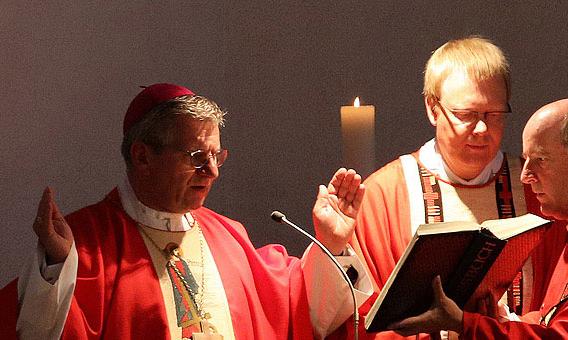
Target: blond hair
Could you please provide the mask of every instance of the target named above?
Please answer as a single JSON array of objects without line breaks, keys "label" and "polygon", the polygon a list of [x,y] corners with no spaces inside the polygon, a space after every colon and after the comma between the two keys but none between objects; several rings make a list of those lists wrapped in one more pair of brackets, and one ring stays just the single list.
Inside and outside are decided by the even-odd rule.
[{"label": "blond hair", "polygon": [[434,98],[439,99],[440,89],[442,82],[447,78],[450,73],[457,72],[462,72],[477,80],[483,80],[497,76],[502,76],[505,82],[507,93],[507,101],[510,97],[510,66],[502,50],[489,40],[479,36],[472,36],[460,39],[451,40],[435,50],[426,65],[424,75],[424,86],[423,93],[426,98]]}]

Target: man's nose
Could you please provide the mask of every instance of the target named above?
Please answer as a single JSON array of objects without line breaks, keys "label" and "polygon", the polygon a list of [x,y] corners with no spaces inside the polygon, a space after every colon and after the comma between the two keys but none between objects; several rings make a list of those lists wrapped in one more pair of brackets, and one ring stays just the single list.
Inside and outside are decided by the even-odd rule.
[{"label": "man's nose", "polygon": [[216,178],[219,176],[219,172],[216,161],[215,157],[209,157],[207,163],[200,167],[195,170],[198,175],[200,176],[212,178]]},{"label": "man's nose", "polygon": [[485,120],[485,114],[482,114],[481,117],[478,117],[478,121],[475,124],[474,130],[473,133],[476,134],[483,134],[487,132],[487,124]]},{"label": "man's nose", "polygon": [[530,168],[530,163],[528,159],[527,159],[524,164],[522,169],[520,178],[521,182],[525,184],[529,184],[537,181],[534,173]]}]

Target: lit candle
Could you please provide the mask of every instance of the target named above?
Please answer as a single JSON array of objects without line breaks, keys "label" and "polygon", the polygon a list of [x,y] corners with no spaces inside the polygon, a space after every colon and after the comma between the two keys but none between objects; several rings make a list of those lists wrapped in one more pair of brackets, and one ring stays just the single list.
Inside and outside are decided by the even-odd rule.
[{"label": "lit candle", "polygon": [[360,106],[359,96],[354,101],[354,106],[342,106],[340,111],[341,117],[341,121],[343,148],[343,166],[354,169],[365,177],[374,171],[375,163],[375,107],[371,105]]}]

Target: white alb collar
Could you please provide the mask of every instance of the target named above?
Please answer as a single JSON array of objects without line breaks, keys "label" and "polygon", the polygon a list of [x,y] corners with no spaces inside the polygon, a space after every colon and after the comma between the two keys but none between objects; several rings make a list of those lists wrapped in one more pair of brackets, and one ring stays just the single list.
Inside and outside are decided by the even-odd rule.
[{"label": "white alb collar", "polygon": [[465,185],[481,185],[486,183],[493,178],[493,177],[501,168],[504,157],[503,153],[499,150],[494,158],[483,170],[477,177],[470,180],[466,180],[459,177],[452,172],[444,161],[439,151],[434,138],[422,146],[419,151],[419,160],[428,170],[443,180],[453,183]]},{"label": "white alb collar", "polygon": [[146,206],[138,200],[130,184],[127,176],[126,175],[122,182],[118,186],[118,190],[122,205],[127,214],[136,221],[146,226],[157,229],[167,231],[185,231],[190,230],[194,220],[190,212],[184,213],[186,214],[164,212],[155,210]]}]

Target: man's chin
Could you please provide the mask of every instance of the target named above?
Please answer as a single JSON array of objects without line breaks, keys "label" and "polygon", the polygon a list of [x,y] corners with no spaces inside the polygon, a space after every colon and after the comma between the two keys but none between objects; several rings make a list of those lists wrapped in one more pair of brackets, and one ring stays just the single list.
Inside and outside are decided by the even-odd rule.
[{"label": "man's chin", "polygon": [[465,164],[469,164],[469,167],[476,168],[483,170],[486,166],[490,164],[494,157],[492,157],[486,153],[482,153],[476,154],[475,152],[473,153],[467,153],[466,159],[464,160]]},{"label": "man's chin", "polygon": [[198,200],[190,203],[189,205],[188,203],[188,211],[191,210],[195,210],[200,208],[203,207],[205,200],[205,198]]},{"label": "man's chin", "polygon": [[541,213],[545,216],[550,218],[561,219],[561,220],[565,219],[566,215],[567,215],[566,212],[563,212],[556,208],[549,205],[545,202],[540,202],[541,206]]},{"label": "man's chin", "polygon": [[[470,160],[469,162],[465,161],[464,162],[465,166],[462,167],[465,169],[469,169],[467,170],[471,173],[475,173],[475,176],[472,177],[477,177],[485,168],[489,163],[479,159],[477,159],[474,161]],[[452,171],[456,172],[454,169],[450,168]],[[456,175],[460,175],[457,172]]]}]

